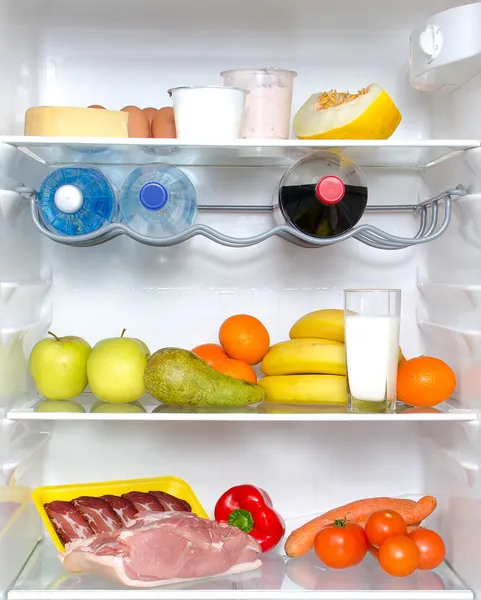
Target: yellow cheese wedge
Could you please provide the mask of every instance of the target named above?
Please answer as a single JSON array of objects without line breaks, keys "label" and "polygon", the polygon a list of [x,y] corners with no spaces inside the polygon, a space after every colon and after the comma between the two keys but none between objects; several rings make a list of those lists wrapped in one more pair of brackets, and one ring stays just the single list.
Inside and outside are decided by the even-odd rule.
[{"label": "yellow cheese wedge", "polygon": [[101,137],[128,138],[128,113],[126,112],[73,107],[34,107],[27,110],[25,120],[25,136],[52,136],[75,137]]},{"label": "yellow cheese wedge", "polygon": [[312,95],[294,117],[293,126],[294,134],[300,139],[387,139],[394,133],[402,118],[399,111],[387,93],[378,84],[373,84],[355,94],[333,90],[319,94]]}]

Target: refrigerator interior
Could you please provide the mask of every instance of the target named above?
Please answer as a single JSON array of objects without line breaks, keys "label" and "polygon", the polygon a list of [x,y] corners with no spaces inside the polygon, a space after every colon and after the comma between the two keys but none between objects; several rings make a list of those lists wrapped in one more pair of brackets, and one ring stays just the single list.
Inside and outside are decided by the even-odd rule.
[{"label": "refrigerator interior", "polygon": [[[34,228],[28,201],[15,191],[19,185],[36,188],[52,168],[5,142],[0,148],[0,507],[0,592],[12,600],[158,598],[313,598],[412,598],[466,600],[481,592],[478,542],[481,532],[480,443],[478,417],[481,400],[481,271],[480,150],[451,151],[449,144],[429,150],[415,145],[420,140],[481,140],[480,77],[448,96],[424,94],[409,86],[409,34],[426,16],[463,3],[446,0],[341,0],[335,3],[315,0],[194,0],[5,0],[0,3],[0,136],[22,136],[25,109],[38,105],[169,106],[168,87],[221,84],[219,72],[227,68],[271,65],[297,70],[292,115],[313,92],[334,88],[354,91],[376,81],[389,92],[404,117],[391,141],[410,142],[403,148],[361,149],[357,155],[369,186],[369,205],[417,204],[461,183],[470,194],[454,202],[452,221],[447,231],[434,242],[395,251],[377,250],[354,240],[310,250],[275,237],[248,248],[226,248],[199,236],[171,248],[147,247],[123,236],[94,247],[77,248],[52,242]],[[30,349],[49,329],[60,335],[80,335],[92,344],[123,331],[146,342],[152,351],[167,346],[189,347],[216,340],[220,323],[234,313],[253,314],[264,322],[274,343],[287,338],[292,322],[312,309],[341,307],[343,287],[402,288],[401,346],[407,358],[426,353],[448,361],[459,380],[449,414],[413,414],[405,418],[339,419],[335,415],[269,414],[250,420],[244,415],[171,415],[165,419],[31,419],[36,395],[27,367]],[[433,578],[421,575],[401,582],[359,569],[343,577],[320,571],[310,557],[289,567],[278,548],[258,574],[201,582],[172,590],[127,591],[87,577],[65,577],[49,539],[37,544],[45,534],[29,496],[37,486],[155,476],[172,474],[188,481],[211,517],[217,497],[232,485],[248,482],[268,490],[291,529],[310,516],[361,497],[435,495],[439,503],[433,523],[446,542],[448,566]],[[206,153],[180,165],[194,182],[200,204],[271,204],[274,187],[287,168],[289,155],[268,152],[245,163]],[[264,232],[271,224],[271,214],[211,212],[204,222],[237,237]],[[416,213],[367,213],[362,220],[399,235],[414,235],[419,222]],[[127,153],[124,164],[100,164],[117,186],[140,161],[139,154]]]}]

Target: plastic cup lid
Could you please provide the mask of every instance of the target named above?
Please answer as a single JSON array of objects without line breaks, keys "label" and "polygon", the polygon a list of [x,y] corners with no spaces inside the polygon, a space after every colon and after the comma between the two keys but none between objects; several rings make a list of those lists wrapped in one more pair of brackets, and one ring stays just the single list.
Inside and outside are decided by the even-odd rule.
[{"label": "plastic cup lid", "polygon": [[317,184],[315,192],[318,199],[321,202],[328,205],[334,205],[341,201],[345,194],[345,186],[343,182],[339,177],[333,175],[329,175],[320,179]]},{"label": "plastic cup lid", "polygon": [[147,182],[141,189],[139,195],[140,202],[146,209],[154,211],[164,207],[168,200],[168,191],[163,185],[157,182]]},{"label": "plastic cup lid", "polygon": [[179,86],[181,87],[172,88],[168,89],[167,92],[171,98],[173,96],[174,92],[184,90],[200,90],[215,89],[225,91],[229,91],[231,90],[241,92],[248,95],[251,91],[240,88],[232,86]]},{"label": "plastic cup lid", "polygon": [[297,77],[297,71],[268,66],[270,67],[252,68],[248,68],[230,69],[223,71],[219,74],[223,77],[229,74],[243,72],[241,73],[260,74],[277,74],[279,73],[290,74],[294,77]]}]

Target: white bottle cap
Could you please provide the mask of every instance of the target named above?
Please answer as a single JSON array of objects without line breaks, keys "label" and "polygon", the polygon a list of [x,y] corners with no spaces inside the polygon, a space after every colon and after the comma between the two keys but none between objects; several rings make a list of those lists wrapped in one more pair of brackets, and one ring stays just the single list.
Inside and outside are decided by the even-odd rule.
[{"label": "white bottle cap", "polygon": [[56,190],[54,197],[54,201],[57,208],[64,213],[73,213],[79,210],[83,204],[84,200],[83,193],[77,186],[71,185],[63,185]]}]

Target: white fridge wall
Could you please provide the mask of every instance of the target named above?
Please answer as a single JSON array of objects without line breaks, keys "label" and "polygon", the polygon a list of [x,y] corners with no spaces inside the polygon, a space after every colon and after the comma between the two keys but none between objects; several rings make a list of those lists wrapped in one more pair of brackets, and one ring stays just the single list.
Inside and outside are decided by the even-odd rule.
[{"label": "white fridge wall", "polygon": [[445,138],[456,137],[461,138],[467,134],[476,138],[481,138],[481,115],[479,109],[481,97],[481,76],[479,74],[454,92],[447,96],[435,96],[430,99],[434,118],[432,125],[431,136],[435,138]]}]

